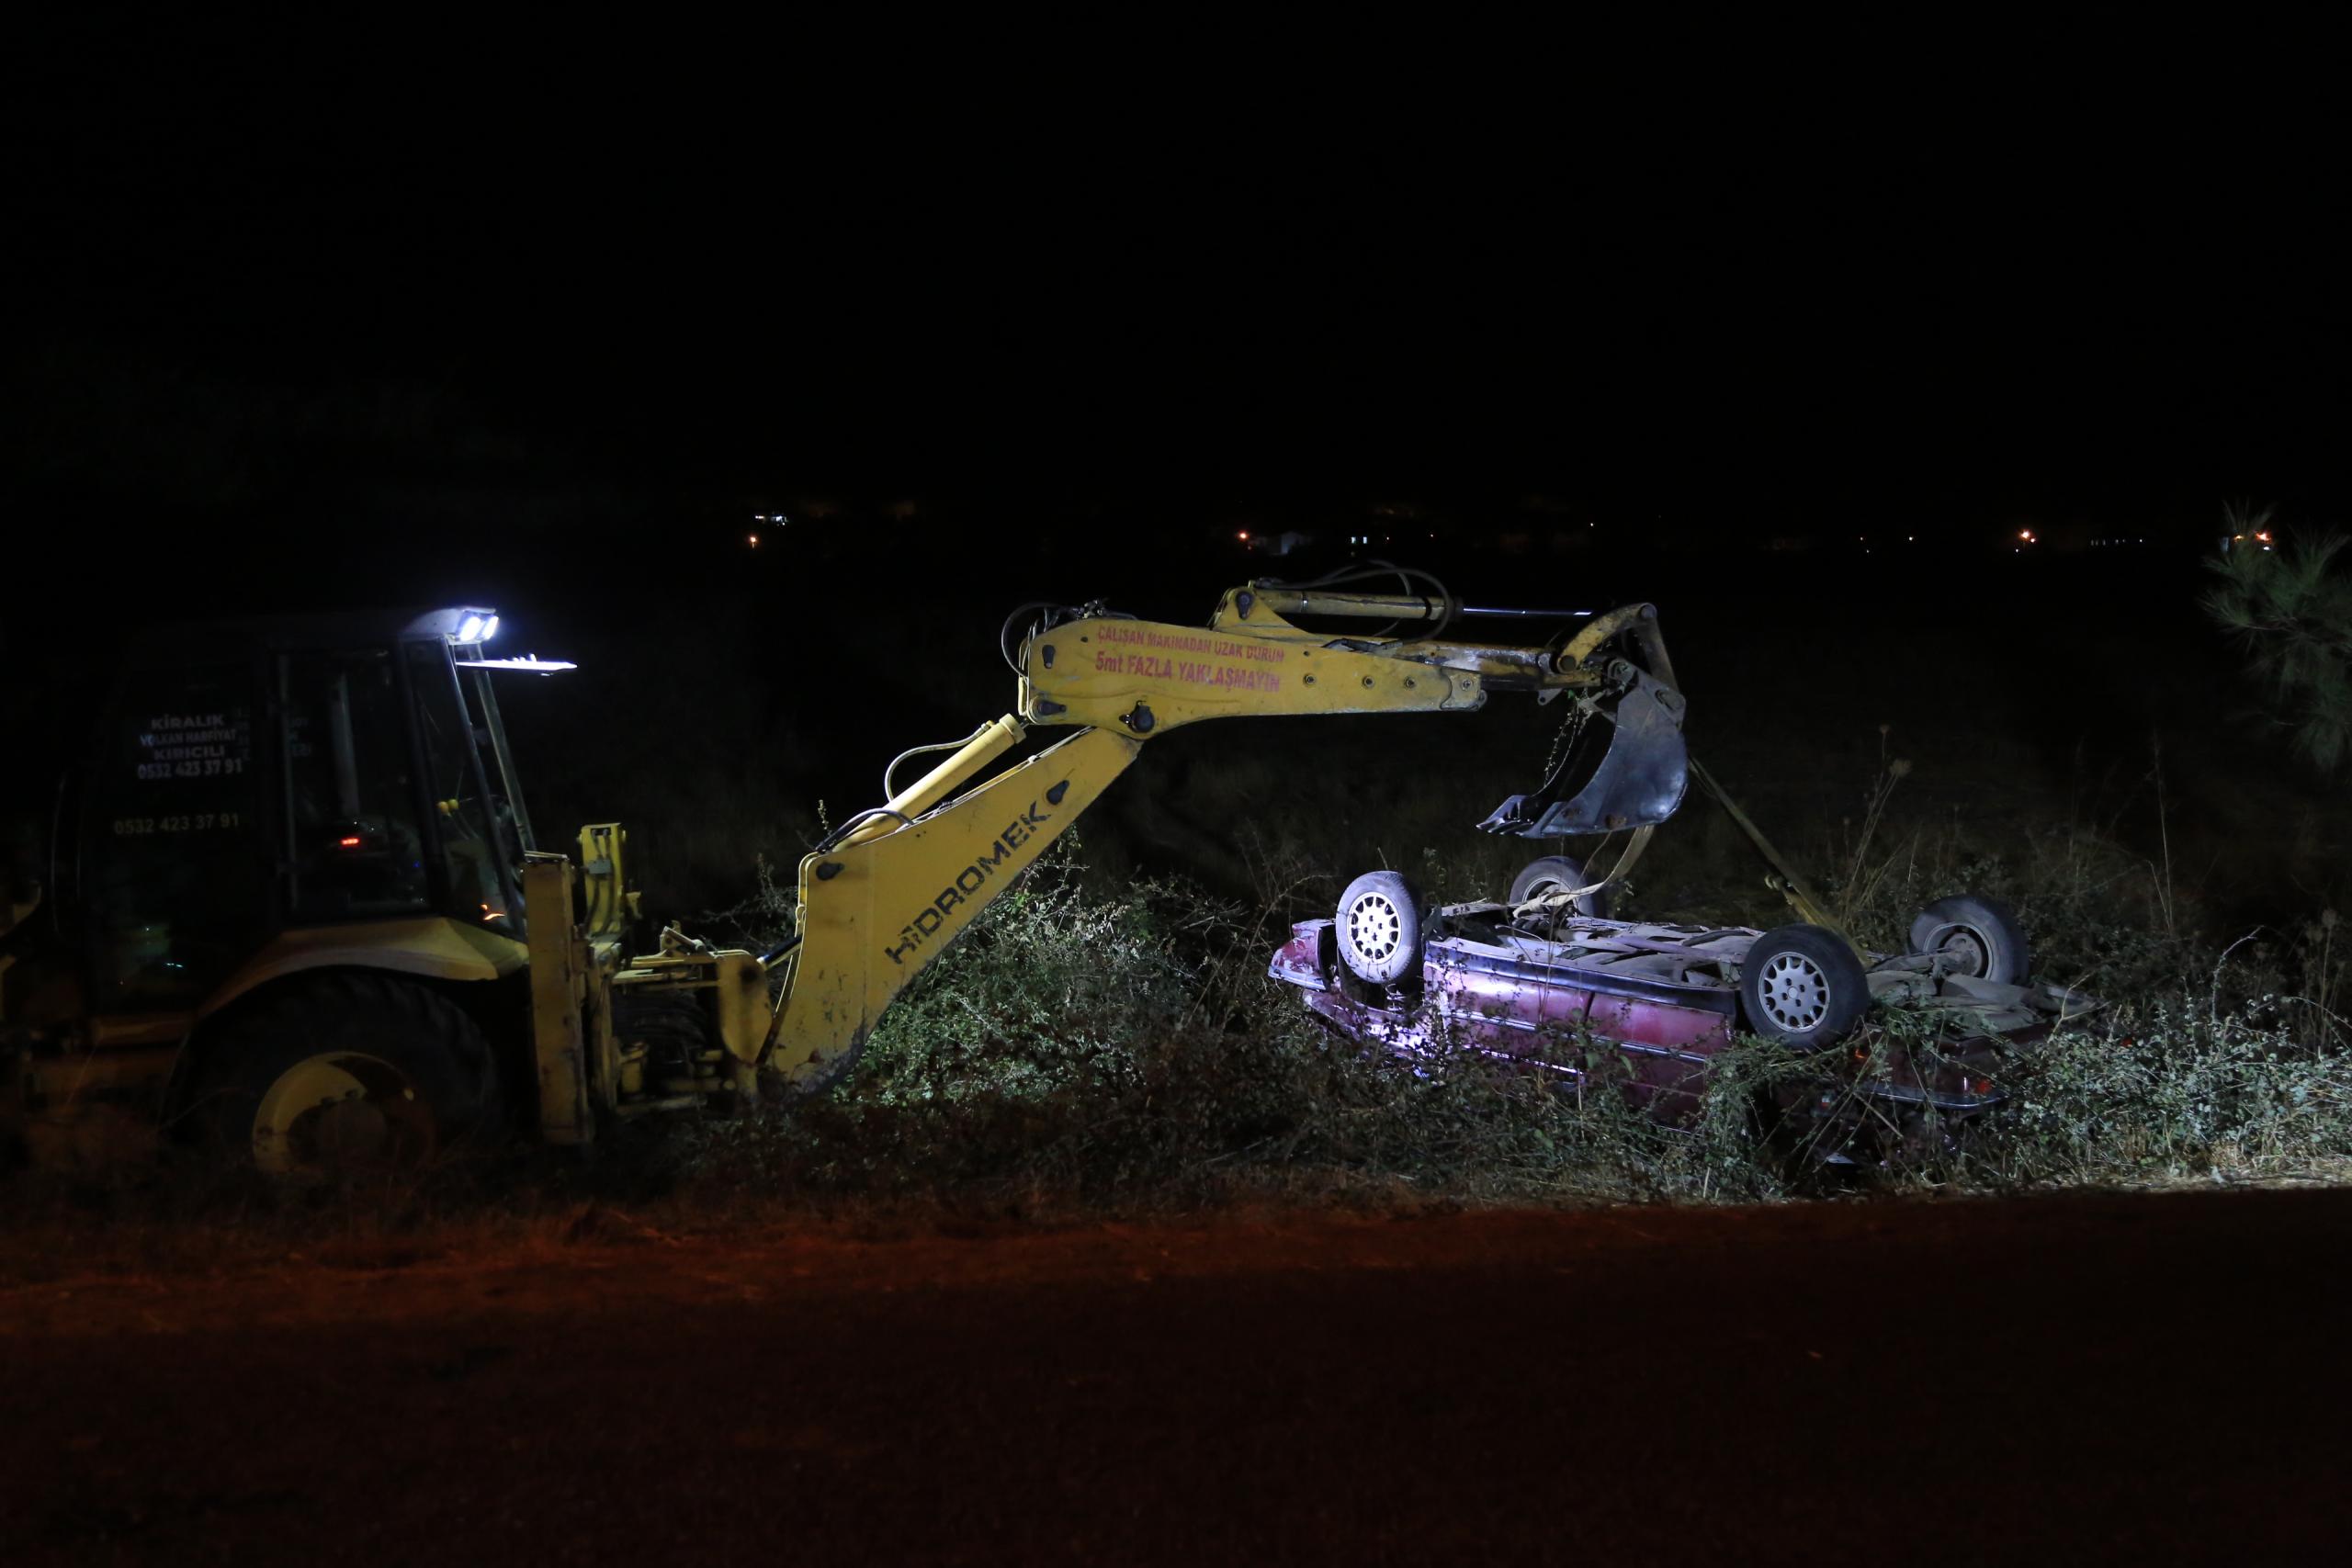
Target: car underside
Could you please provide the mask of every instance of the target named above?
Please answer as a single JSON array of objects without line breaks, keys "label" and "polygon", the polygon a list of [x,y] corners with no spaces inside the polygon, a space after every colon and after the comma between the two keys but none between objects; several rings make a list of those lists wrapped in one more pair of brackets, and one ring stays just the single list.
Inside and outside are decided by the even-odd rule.
[{"label": "car underside", "polygon": [[[1789,942],[1792,932],[1840,940],[1813,925],[1766,931],[1603,919],[1536,902],[1471,902],[1407,914],[1401,880],[1366,897],[1358,884],[1336,918],[1299,921],[1269,966],[1320,1020],[1349,1039],[1435,1063],[1462,1052],[1581,1078],[1607,1073],[1665,1122],[1694,1115],[1719,1058],[1747,1034],[1779,1043],[1802,1057],[1802,1069],[1781,1076],[1773,1093],[1781,1111],[1894,1129],[1977,1118],[2007,1098],[2001,1083],[2015,1055],[2097,1005],[2057,983],[2024,979],[2022,943],[2003,973],[2002,932],[1917,922],[1923,950],[1882,956]],[[1946,900],[1978,920],[2007,913],[1985,899]],[[1850,1138],[1816,1140],[1828,1157],[1844,1159]]]}]

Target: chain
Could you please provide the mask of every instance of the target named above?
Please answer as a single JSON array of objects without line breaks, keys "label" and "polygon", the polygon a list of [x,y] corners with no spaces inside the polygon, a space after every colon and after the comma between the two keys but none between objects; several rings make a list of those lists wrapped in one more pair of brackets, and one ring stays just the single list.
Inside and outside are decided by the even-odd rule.
[{"label": "chain", "polygon": [[1594,700],[1579,693],[1568,693],[1570,709],[1554,738],[1541,776],[1548,781],[1559,766],[1571,755],[1583,729],[1598,706]]}]

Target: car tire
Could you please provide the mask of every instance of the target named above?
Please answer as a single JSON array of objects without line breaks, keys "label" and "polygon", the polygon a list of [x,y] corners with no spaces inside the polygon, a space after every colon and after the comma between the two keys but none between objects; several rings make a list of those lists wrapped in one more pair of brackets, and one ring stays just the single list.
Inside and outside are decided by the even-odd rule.
[{"label": "car tire", "polygon": [[[1566,855],[1551,855],[1532,861],[1516,875],[1511,885],[1509,900],[1514,907],[1545,892],[1584,886],[1589,879],[1581,863]],[[1591,919],[1609,919],[1611,889],[1601,888],[1577,897],[1573,905],[1577,914]]]},{"label": "car tire", "polygon": [[1853,1029],[1868,1009],[1871,995],[1865,972],[1851,946],[1838,933],[1819,926],[1797,922],[1767,932],[1751,946],[1740,967],[1739,996],[1743,1013],[1752,1033],[1797,1051],[1811,1051],[1834,1043]]},{"label": "car tire", "polygon": [[489,1143],[506,1131],[502,1089],[492,1053],[479,1025],[456,1003],[423,984],[379,974],[346,972],[299,981],[258,997],[206,1032],[185,1109],[205,1151],[220,1161],[278,1177],[311,1179],[422,1168]]},{"label": "car tire", "polygon": [[2016,917],[2004,902],[1973,894],[1945,898],[1927,906],[1915,919],[1909,931],[1908,950],[1913,954],[1941,953],[1958,960],[1957,973],[2002,984],[2025,985],[2031,969],[2030,945]]},{"label": "car tire", "polygon": [[1422,908],[1419,895],[1400,874],[1386,870],[1362,874],[1347,886],[1338,905],[1334,931],[1341,961],[1356,977],[1373,985],[1394,986],[1418,972],[1421,961]]}]

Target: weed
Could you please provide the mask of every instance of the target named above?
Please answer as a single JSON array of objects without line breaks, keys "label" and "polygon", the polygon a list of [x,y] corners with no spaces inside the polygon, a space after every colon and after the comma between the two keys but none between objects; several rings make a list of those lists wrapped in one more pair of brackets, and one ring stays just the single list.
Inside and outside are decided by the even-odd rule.
[{"label": "weed", "polygon": [[[1560,1041],[1547,1069],[1460,1055],[1399,1058],[1325,1034],[1260,967],[1298,885],[1280,850],[1257,847],[1267,893],[1256,909],[1220,902],[1175,879],[1092,886],[1072,851],[1058,848],[919,982],[876,1032],[866,1070],[831,1100],[782,1120],[705,1124],[678,1167],[684,1184],[724,1191],[747,1184],[814,1201],[884,1198],[1041,1210],[1186,1206],[1238,1196],[1414,1195],[1453,1201],[1756,1201],[1814,1189],[1826,1154],[1860,1159],[1853,1176],[1883,1186],[1973,1190],[2309,1172],[2352,1156],[2352,1064],[2338,1025],[2315,1019],[2335,986],[2332,921],[2290,954],[2309,979],[2295,996],[2277,987],[2278,954],[2248,943],[2217,953],[2116,916],[2116,883],[2132,881],[2129,856],[2078,835],[2050,835],[2019,864],[1973,858],[1953,843],[1912,841],[1870,866],[1850,906],[1860,922],[1894,932],[1926,897],[1970,885],[2014,897],[2047,931],[2048,970],[2120,998],[2108,1012],[2014,1057],[2002,1111],[1968,1125],[1900,1117],[1840,1089],[1817,1122],[1786,1124],[1766,1109],[1820,1088],[1821,1065],[1754,1040],[1718,1056],[1691,1116],[1667,1126],[1625,1094],[1618,1055],[1603,1042]],[[1928,1021],[1897,1013],[1883,1020],[1863,1049],[1935,1049]]]}]

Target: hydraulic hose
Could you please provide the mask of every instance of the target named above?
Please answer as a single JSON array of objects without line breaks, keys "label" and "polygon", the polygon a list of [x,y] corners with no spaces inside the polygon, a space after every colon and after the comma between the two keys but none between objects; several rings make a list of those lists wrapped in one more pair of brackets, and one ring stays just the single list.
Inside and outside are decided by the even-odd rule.
[{"label": "hydraulic hose", "polygon": [[[1340,568],[1318,578],[1298,581],[1264,580],[1262,586],[1295,591],[1310,591],[1395,577],[1408,596],[1415,592],[1417,579],[1442,609],[1438,620],[1424,635],[1432,641],[1442,637],[1455,616],[1457,605],[1437,576],[1420,569],[1403,566],[1385,560],[1369,560],[1361,564]],[[1392,623],[1373,635],[1383,638],[1398,630],[1402,623]]]},{"label": "hydraulic hose", "polygon": [[957,750],[978,739],[989,729],[989,724],[983,723],[968,735],[956,740],[916,746],[903,751],[886,767],[883,794],[885,800],[897,799],[898,792],[893,781],[896,768],[910,758],[934,752]]}]

